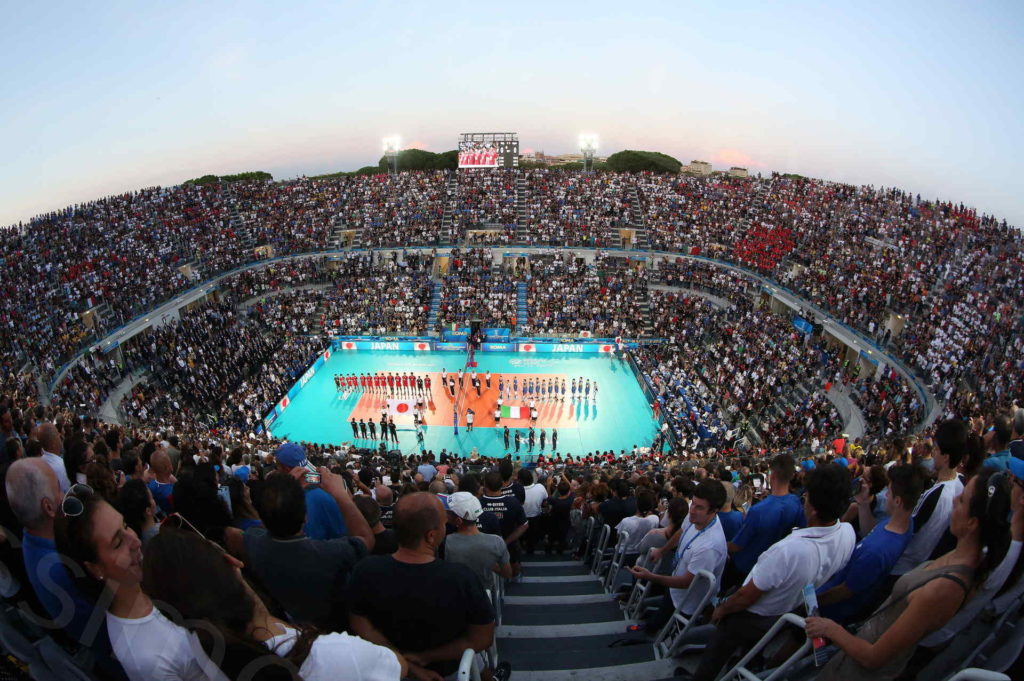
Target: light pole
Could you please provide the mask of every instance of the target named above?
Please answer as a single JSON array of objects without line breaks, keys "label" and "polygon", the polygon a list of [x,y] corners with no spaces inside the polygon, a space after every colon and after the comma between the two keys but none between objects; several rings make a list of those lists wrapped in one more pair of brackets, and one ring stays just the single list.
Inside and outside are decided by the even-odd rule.
[{"label": "light pole", "polygon": [[593,172],[594,155],[598,147],[598,135],[590,133],[581,133],[579,136],[579,147],[584,159],[584,172]]},{"label": "light pole", "polygon": [[387,159],[389,174],[397,174],[397,159],[401,144],[400,136],[395,135],[383,138],[383,142],[384,152]]}]

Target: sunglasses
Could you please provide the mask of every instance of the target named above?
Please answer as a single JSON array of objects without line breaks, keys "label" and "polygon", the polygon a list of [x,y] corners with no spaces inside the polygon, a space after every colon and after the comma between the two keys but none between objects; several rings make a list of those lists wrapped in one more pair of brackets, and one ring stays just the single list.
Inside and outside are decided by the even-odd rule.
[{"label": "sunglasses", "polygon": [[93,495],[93,490],[89,485],[77,483],[70,487],[65,494],[61,503],[61,511],[65,517],[76,517],[81,515],[84,511],[84,504],[82,500],[77,497],[80,495]]}]

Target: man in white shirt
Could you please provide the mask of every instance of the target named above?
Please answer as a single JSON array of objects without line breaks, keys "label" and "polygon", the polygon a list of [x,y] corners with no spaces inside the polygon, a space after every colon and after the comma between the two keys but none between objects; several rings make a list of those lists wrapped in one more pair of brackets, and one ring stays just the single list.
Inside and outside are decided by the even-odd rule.
[{"label": "man in white shirt", "polygon": [[519,482],[523,485],[525,493],[524,510],[529,526],[523,538],[524,547],[528,554],[533,554],[537,543],[544,534],[542,505],[548,495],[544,486],[536,482],[534,473],[526,468],[521,468],[518,473]]},{"label": "man in white shirt", "polygon": [[856,537],[851,525],[838,521],[849,505],[851,479],[847,468],[834,463],[818,466],[807,474],[803,505],[808,527],[795,530],[762,553],[740,589],[715,609],[712,620],[716,628],[694,675],[696,681],[712,681],[737,649],[749,650],[780,616],[797,608],[802,602],[802,589],[807,584],[812,584],[815,589],[823,584],[848,561],[855,547]]},{"label": "man in white shirt", "polygon": [[727,502],[725,489],[719,481],[706,479],[697,485],[687,518],[683,525],[673,561],[673,568],[670,575],[655,574],[645,568],[631,567],[632,574],[638,579],[646,579],[669,588],[659,609],[647,623],[645,628],[651,633],[657,633],[678,608],[686,618],[695,615],[704,594],[703,589],[690,592],[690,587],[698,572],[703,570],[711,573],[715,576],[714,592],[718,591],[728,555],[727,541],[717,512]]},{"label": "man in white shirt", "polygon": [[67,493],[71,483],[67,474],[65,464],[61,454],[63,450],[63,439],[54,423],[43,423],[37,427],[36,435],[42,446],[43,450],[42,459],[53,469],[58,481],[62,495]]},{"label": "man in white shirt", "polygon": [[950,516],[952,512],[954,499],[963,492],[964,486],[955,472],[966,452],[969,433],[967,423],[959,419],[949,419],[939,424],[934,435],[935,446],[932,451],[936,476],[936,483],[921,496],[913,514],[914,536],[890,573],[894,578],[905,574],[931,557],[948,529]]}]

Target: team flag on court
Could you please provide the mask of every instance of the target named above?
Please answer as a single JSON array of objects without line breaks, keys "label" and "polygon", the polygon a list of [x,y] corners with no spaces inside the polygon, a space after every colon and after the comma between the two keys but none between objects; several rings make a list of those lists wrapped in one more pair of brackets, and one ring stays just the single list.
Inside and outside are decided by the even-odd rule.
[{"label": "team flag on court", "polygon": [[501,408],[501,418],[511,418],[516,419],[525,417],[525,408],[518,406],[511,406],[503,405]]},{"label": "team flag on court", "polygon": [[389,414],[410,414],[414,409],[414,404],[411,400],[395,399],[388,399],[387,401]]},{"label": "team flag on court", "polygon": [[520,344],[517,349],[521,352],[536,352],[536,346],[532,344]]},{"label": "team flag on court", "polygon": [[430,350],[430,343],[426,342],[414,342],[414,351],[426,351]]}]

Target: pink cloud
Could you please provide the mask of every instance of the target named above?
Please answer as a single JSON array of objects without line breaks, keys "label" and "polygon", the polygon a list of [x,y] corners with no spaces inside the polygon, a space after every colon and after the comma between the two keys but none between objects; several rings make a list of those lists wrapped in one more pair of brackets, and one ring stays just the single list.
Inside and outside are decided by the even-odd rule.
[{"label": "pink cloud", "polygon": [[406,148],[412,149],[429,150],[429,146],[428,143],[421,141],[412,141],[403,146]]},{"label": "pink cloud", "polygon": [[722,149],[712,155],[712,160],[715,164],[744,167],[744,168],[759,167],[763,165],[748,155],[736,149]]}]

